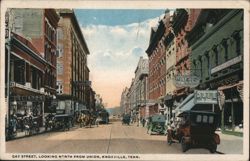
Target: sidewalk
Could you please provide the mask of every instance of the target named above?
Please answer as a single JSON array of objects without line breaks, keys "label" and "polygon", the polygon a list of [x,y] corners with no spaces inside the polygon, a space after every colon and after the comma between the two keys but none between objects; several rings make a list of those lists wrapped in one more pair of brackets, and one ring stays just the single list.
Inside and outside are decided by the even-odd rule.
[{"label": "sidewalk", "polygon": [[45,127],[40,127],[40,131],[37,133],[32,134],[34,135],[25,135],[25,131],[21,132],[17,132],[17,134],[15,138],[16,139],[25,137],[32,136],[44,133],[45,131]]},{"label": "sidewalk", "polygon": [[221,141],[217,148],[217,151],[220,152],[227,154],[243,154],[243,137],[236,136],[232,135],[224,134],[219,131],[216,131],[216,132],[220,137]]}]

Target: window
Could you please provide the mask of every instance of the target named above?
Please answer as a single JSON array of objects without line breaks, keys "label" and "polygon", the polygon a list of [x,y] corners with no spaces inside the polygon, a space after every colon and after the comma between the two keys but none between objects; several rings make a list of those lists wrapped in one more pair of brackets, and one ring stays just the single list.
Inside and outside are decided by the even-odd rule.
[{"label": "window", "polygon": [[58,45],[57,49],[58,47],[57,52],[57,57],[62,57],[64,52],[63,48],[63,44],[58,43]]},{"label": "window", "polygon": [[217,66],[219,63],[219,56],[217,46],[214,46],[213,49],[213,51],[215,55],[215,65]]},{"label": "window", "polygon": [[224,56],[226,62],[228,59],[228,46],[227,39],[223,39],[222,44],[224,48]]},{"label": "window", "polygon": [[63,73],[63,63],[61,62],[57,62],[57,73],[58,75],[62,75]]},{"label": "window", "polygon": [[19,16],[16,16],[15,18],[15,22],[14,29],[16,33],[21,34],[22,30],[23,22],[23,17]]},{"label": "window", "polygon": [[201,115],[197,115],[196,120],[197,123],[200,123],[202,118],[202,116]]},{"label": "window", "polygon": [[208,121],[208,116],[204,115],[203,116],[203,123],[207,123]]},{"label": "window", "polygon": [[210,70],[211,66],[210,61],[209,52],[206,52],[205,54],[207,61],[207,71],[209,73],[207,73],[209,77],[210,73]]},{"label": "window", "polygon": [[57,40],[62,40],[63,38],[63,33],[62,28],[58,28],[57,31]]},{"label": "window", "polygon": [[237,32],[233,34],[233,38],[235,39],[236,43],[236,50],[237,56],[241,54],[241,37],[239,31],[237,31]]},{"label": "window", "polygon": [[214,117],[213,116],[209,116],[209,122],[211,125],[214,121]]}]

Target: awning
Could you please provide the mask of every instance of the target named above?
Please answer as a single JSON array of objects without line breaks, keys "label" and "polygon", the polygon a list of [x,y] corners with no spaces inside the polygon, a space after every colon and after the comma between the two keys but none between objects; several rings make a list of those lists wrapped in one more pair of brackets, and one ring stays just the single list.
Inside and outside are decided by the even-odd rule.
[{"label": "awning", "polygon": [[243,85],[243,81],[239,81],[238,83],[231,85],[227,85],[219,87],[218,90],[223,91],[224,90],[238,86]]},{"label": "awning", "polygon": [[194,100],[194,94],[190,94],[176,109],[175,110],[177,114],[181,112],[191,110],[194,106],[195,105]]}]

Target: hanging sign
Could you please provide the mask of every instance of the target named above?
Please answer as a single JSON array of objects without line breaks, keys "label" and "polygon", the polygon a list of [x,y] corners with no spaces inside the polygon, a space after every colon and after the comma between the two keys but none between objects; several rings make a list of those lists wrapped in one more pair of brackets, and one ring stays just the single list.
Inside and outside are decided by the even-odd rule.
[{"label": "hanging sign", "polygon": [[194,102],[197,104],[218,104],[218,94],[217,90],[195,90],[194,95],[195,93]]},{"label": "hanging sign", "polygon": [[200,78],[194,75],[188,75],[184,74],[186,75],[178,75],[174,78],[174,82],[176,87],[189,87],[193,88],[198,86],[200,82]]}]

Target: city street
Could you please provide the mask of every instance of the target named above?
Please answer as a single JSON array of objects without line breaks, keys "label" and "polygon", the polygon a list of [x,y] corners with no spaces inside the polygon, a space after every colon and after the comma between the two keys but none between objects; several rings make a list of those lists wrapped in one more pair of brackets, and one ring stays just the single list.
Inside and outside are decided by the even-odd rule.
[{"label": "city street", "polygon": [[[85,128],[73,128],[69,131],[63,132],[51,132],[38,135],[10,141],[6,142],[6,148],[7,152],[22,153],[114,153],[147,154],[173,154],[182,153],[180,144],[175,143],[170,146],[166,143],[166,136],[160,135],[150,135],[146,133],[146,128],[138,127],[135,125],[126,126],[128,125],[122,125],[121,122],[112,122],[107,125],[100,125],[99,127]],[[186,152],[188,154],[211,154],[207,149],[196,148],[198,149],[191,149]]]}]

